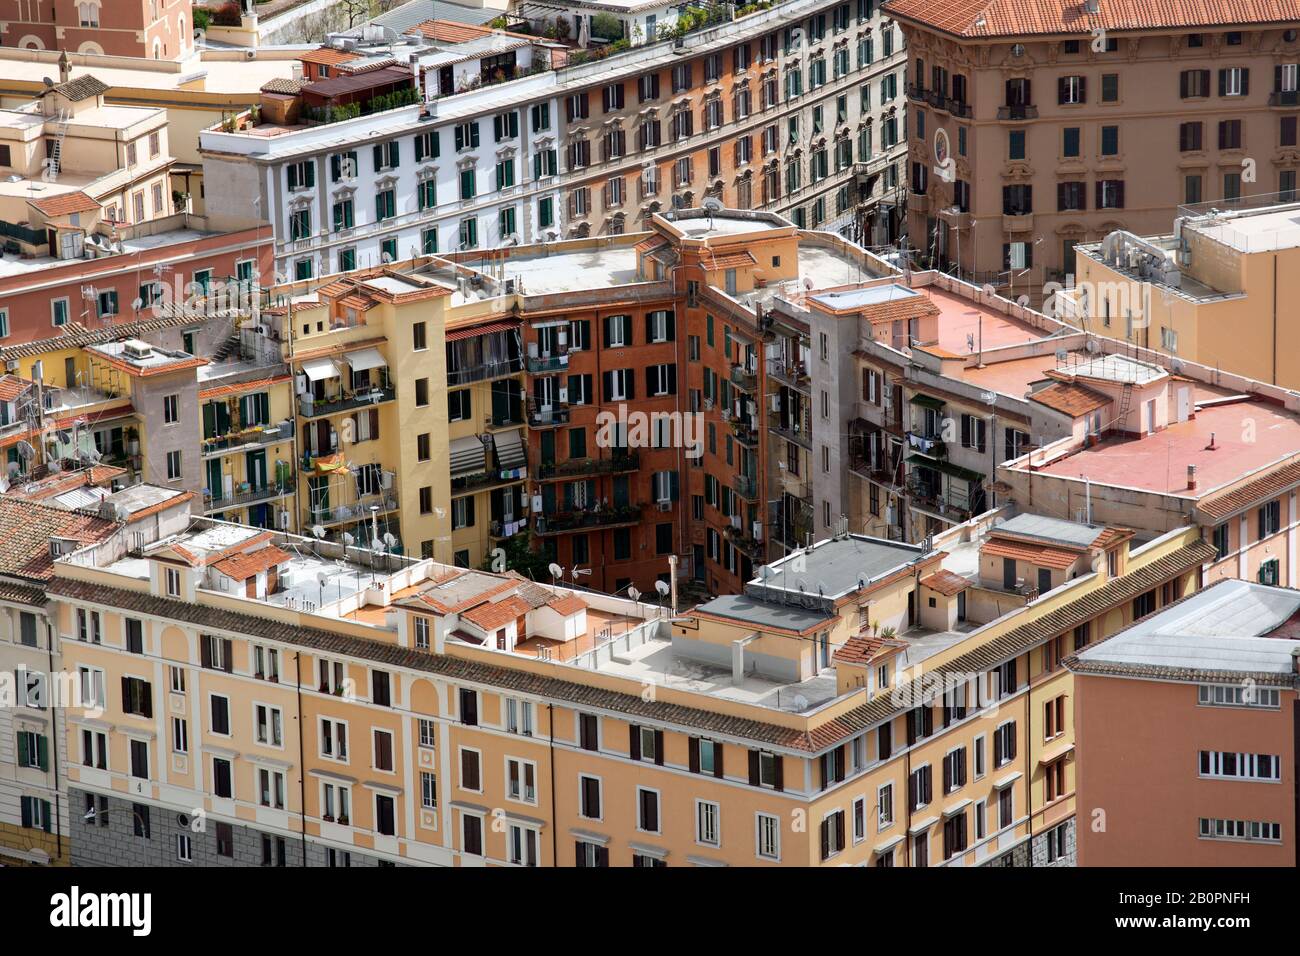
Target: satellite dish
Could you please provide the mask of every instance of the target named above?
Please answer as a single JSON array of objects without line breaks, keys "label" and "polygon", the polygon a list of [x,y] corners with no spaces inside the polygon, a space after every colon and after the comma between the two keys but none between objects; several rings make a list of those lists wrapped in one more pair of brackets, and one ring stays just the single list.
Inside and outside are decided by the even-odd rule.
[{"label": "satellite dish", "polygon": [[628,588],[628,596],[635,601],[640,601],[641,593],[638,589],[633,586]]},{"label": "satellite dish", "polygon": [[35,454],[33,446],[25,440],[19,440],[16,445],[16,449],[19,456],[24,459],[29,460],[33,458]]},{"label": "satellite dish", "polygon": [[355,539],[353,535],[349,533],[345,532],[342,535],[342,539],[344,544],[349,547],[353,545]]},{"label": "satellite dish", "polygon": [[390,547],[394,546],[397,541],[396,537],[390,532],[386,532],[383,536],[383,540],[386,545]]},{"label": "satellite dish", "polygon": [[996,291],[993,285],[987,283],[982,286],[982,292],[985,294],[990,296],[994,295]]},{"label": "satellite dish", "polygon": [[550,563],[548,570],[553,578],[563,578],[563,568],[559,565],[555,563]]},{"label": "satellite dish", "polygon": [[723,203],[715,197],[707,197],[702,202],[702,207],[712,213],[718,213],[724,211],[725,207]]},{"label": "satellite dish", "polygon": [[807,698],[801,694],[795,696],[793,702],[793,706],[796,711],[802,711],[807,709],[809,705],[809,702]]},{"label": "satellite dish", "polygon": [[317,584],[323,584],[327,583],[330,577],[330,572],[323,570],[316,575]]},{"label": "satellite dish", "polygon": [[655,583],[655,589],[660,595],[665,596],[669,594],[671,589],[669,584],[661,580],[657,580]]},{"label": "satellite dish", "polygon": [[311,531],[314,536],[318,539],[324,538],[326,531],[321,525],[317,524],[312,526]]},{"label": "satellite dish", "polygon": [[1026,307],[1029,303],[1029,296],[1023,294],[1017,298],[1017,304],[1022,307]]}]

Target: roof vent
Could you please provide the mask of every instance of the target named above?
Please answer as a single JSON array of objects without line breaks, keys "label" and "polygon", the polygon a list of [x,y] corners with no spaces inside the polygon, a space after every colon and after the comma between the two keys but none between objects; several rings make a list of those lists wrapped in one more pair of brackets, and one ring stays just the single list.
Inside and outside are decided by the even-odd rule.
[{"label": "roof vent", "polygon": [[140,340],[130,339],[125,342],[123,346],[124,354],[129,357],[135,359],[149,359],[152,355],[152,346],[148,343]]},{"label": "roof vent", "polygon": [[1100,0],[1083,0],[1083,12],[1090,14],[1096,14],[1100,13]]}]

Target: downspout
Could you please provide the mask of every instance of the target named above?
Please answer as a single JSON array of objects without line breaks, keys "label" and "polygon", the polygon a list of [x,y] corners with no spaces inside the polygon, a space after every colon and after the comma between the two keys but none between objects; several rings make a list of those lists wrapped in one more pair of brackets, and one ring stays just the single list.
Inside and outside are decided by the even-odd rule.
[{"label": "downspout", "polygon": [[1025,727],[1026,736],[1025,757],[1026,801],[1027,821],[1027,831],[1029,847],[1028,860],[1028,866],[1032,868],[1033,864],[1033,824],[1032,793],[1030,745],[1032,738],[1031,732],[1030,687],[1028,672],[1030,664],[1030,655],[1026,655]]},{"label": "downspout", "polygon": [[[51,758],[54,771],[55,784],[54,791],[54,819],[56,831],[56,844],[59,858],[62,859],[63,849],[59,802],[60,804],[61,786],[59,772],[59,762],[57,754],[59,735],[56,721],[53,725],[50,736],[53,743]],[[48,674],[52,676],[55,672],[53,649],[52,627],[47,621],[47,654],[49,665]],[[46,682],[46,693],[49,693],[49,678]],[[52,717],[57,717],[56,713],[52,711]]]},{"label": "downspout", "polygon": [[558,841],[557,830],[558,822],[556,812],[555,763],[554,712],[553,703],[548,703],[548,720],[550,759],[550,777],[551,781],[550,792],[552,840],[552,868],[558,867]]},{"label": "downspout", "polygon": [[1272,282],[1272,370],[1271,384],[1277,385],[1277,253],[1272,258],[1273,271]]},{"label": "downspout", "polygon": [[908,744],[905,754],[904,797],[906,808],[906,816],[904,836],[905,857],[908,861],[909,867],[915,867],[914,850],[912,846],[911,830],[912,816],[912,806],[910,790],[910,779],[911,775],[910,764],[911,751],[913,744]]},{"label": "downspout", "polygon": [[303,855],[303,867],[307,867],[307,845],[305,827],[305,772],[303,737],[301,668],[301,652],[295,652],[295,658],[298,736],[300,791],[300,833]]}]

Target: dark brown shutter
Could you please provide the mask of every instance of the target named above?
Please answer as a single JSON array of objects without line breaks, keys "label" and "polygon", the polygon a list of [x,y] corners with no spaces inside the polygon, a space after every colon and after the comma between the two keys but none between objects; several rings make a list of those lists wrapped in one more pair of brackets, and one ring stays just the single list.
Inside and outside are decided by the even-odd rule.
[{"label": "dark brown shutter", "polygon": [[228,639],[222,639],[223,651],[223,668],[226,673],[231,673],[233,669],[232,652],[232,641]]},{"label": "dark brown shutter", "polygon": [[784,773],[783,774],[784,758],[781,754],[774,755],[775,777],[775,788],[778,792],[783,791]]},{"label": "dark brown shutter", "polygon": [[748,753],[749,785],[753,786],[760,786],[759,752],[751,749]]},{"label": "dark brown shutter", "polygon": [[714,773],[715,777],[720,779],[724,777],[724,751],[725,749],[723,744],[715,741],[713,745],[714,751]]},{"label": "dark brown shutter", "polygon": [[831,820],[828,818],[823,820],[820,826],[820,841],[821,859],[825,860],[830,856],[830,826]]},{"label": "dark brown shutter", "polygon": [[655,763],[658,765],[664,765],[664,734],[660,729],[654,732],[655,738]]},{"label": "dark brown shutter", "polygon": [[917,805],[918,785],[918,771],[911,774],[908,779],[908,805],[909,809],[915,809]]},{"label": "dark brown shutter", "polygon": [[585,860],[584,845],[583,841],[576,841],[575,848],[575,865],[578,867],[585,867]]},{"label": "dark brown shutter", "polygon": [[641,753],[639,733],[639,728],[635,725],[629,725],[630,740],[629,743],[629,752],[632,760],[641,760]]},{"label": "dark brown shutter", "polygon": [[690,772],[695,773],[700,773],[699,744],[699,739],[691,736],[688,740],[688,763]]},{"label": "dark brown shutter", "polygon": [[1188,97],[1189,91],[1189,71],[1181,71],[1179,81],[1179,96],[1184,99]]},{"label": "dark brown shutter", "polygon": [[210,642],[207,636],[200,636],[201,662],[201,666],[205,668],[211,668],[212,664],[210,650]]}]

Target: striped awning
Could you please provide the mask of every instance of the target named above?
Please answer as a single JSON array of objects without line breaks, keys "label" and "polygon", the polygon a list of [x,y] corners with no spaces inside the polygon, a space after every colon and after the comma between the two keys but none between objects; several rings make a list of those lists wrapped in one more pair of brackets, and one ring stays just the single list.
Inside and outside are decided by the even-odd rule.
[{"label": "striped awning", "polygon": [[494,439],[499,466],[502,471],[525,467],[526,463],[526,456],[522,429],[516,429],[495,434]]},{"label": "striped awning", "polygon": [[450,473],[452,478],[459,478],[482,473],[486,471],[485,449],[478,435],[472,435],[450,441]]},{"label": "striped awning", "polygon": [[517,329],[520,325],[519,320],[513,321],[500,321],[471,326],[447,331],[444,337],[445,341],[455,341],[489,334]]}]

